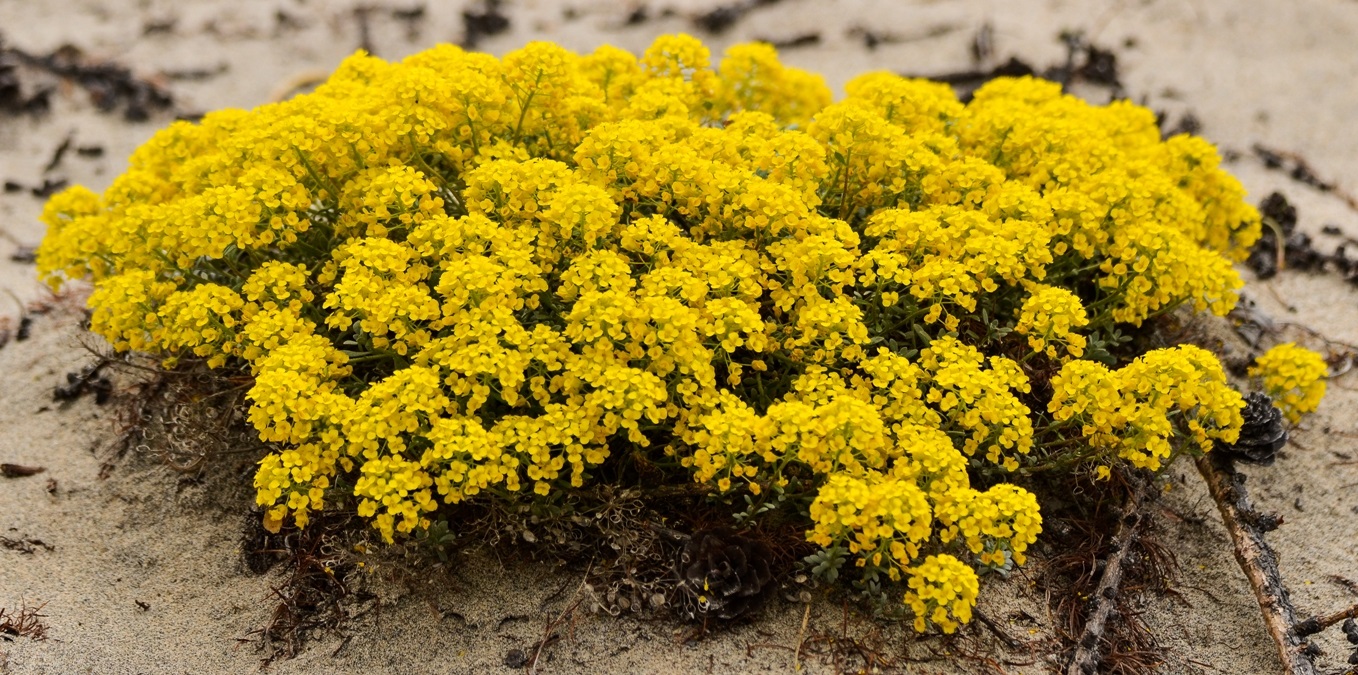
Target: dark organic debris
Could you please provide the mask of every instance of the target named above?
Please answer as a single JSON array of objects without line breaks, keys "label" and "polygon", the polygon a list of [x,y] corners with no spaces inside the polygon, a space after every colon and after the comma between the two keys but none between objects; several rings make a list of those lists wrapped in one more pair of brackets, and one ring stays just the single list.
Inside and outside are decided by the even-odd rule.
[{"label": "dark organic debris", "polygon": [[350,584],[356,568],[343,555],[337,541],[338,534],[347,523],[347,519],[318,518],[305,530],[285,530],[286,535],[280,538],[286,563],[281,584],[271,588],[276,602],[267,624],[250,633],[259,637],[259,648],[268,652],[265,664],[279,657],[294,658],[310,635],[321,630],[338,632],[354,616],[349,612],[353,604],[374,597],[365,593],[356,593]]},{"label": "dark organic debris", "polygon": [[765,42],[780,50],[786,50],[809,46],[813,46],[821,43],[821,36],[820,32],[810,32],[783,39],[758,38],[757,41]]},{"label": "dark organic debris", "polygon": [[757,606],[771,586],[772,574],[769,565],[771,553],[763,543],[730,531],[717,529],[696,533],[689,540],[679,555],[676,566],[680,588],[688,598],[684,612],[690,619],[703,618],[734,619]]},{"label": "dark organic debris", "polygon": [[100,373],[109,362],[103,360],[75,372],[67,372],[66,377],[66,384],[57,386],[53,393],[53,400],[58,401],[72,401],[89,391],[94,394],[96,404],[101,405],[107,402],[113,391],[112,382],[105,376]]},{"label": "dark organic debris", "polygon": [[718,34],[726,31],[743,18],[747,13],[761,6],[776,4],[779,0],[742,0],[717,7],[695,17],[692,22],[698,27],[712,34]]},{"label": "dark organic debris", "polygon": [[1283,415],[1268,395],[1261,392],[1253,392],[1246,399],[1246,405],[1242,413],[1244,421],[1239,438],[1234,444],[1217,443],[1215,449],[1237,460],[1263,465],[1270,465],[1275,461],[1277,453],[1287,443],[1288,433],[1283,424]]},{"label": "dark organic debris", "polygon": [[[173,102],[171,94],[157,83],[135,76],[127,67],[111,62],[87,59],[81,50],[70,45],[59,48],[48,55],[35,55],[13,47],[0,47],[0,64],[11,59],[22,65],[44,71],[76,83],[89,93],[97,109],[106,113],[120,109],[128,121],[145,121],[154,111],[171,109]],[[4,67],[0,65],[0,73],[4,73]],[[0,101],[6,98],[0,94]]]},{"label": "dark organic debris", "polygon": [[979,64],[987,62],[994,56],[994,32],[992,24],[987,21],[982,24],[973,37],[970,46],[971,54],[974,61]]},{"label": "dark organic debris", "polygon": [[426,15],[426,7],[422,4],[417,4],[405,9],[396,8],[390,9],[390,14],[395,20],[404,24],[406,39],[412,41],[419,38],[421,25]]},{"label": "dark organic debris", "polygon": [[27,340],[31,336],[32,318],[26,314],[20,318],[19,323],[14,335],[14,341],[19,342]]},{"label": "dark organic debris", "polygon": [[0,547],[18,552],[24,554],[32,555],[40,548],[48,552],[55,550],[55,547],[39,539],[28,537],[23,537],[16,539],[4,536],[0,536]]},{"label": "dark organic debris", "polygon": [[285,539],[282,534],[271,533],[262,526],[262,513],[246,513],[241,539],[241,552],[246,567],[252,574],[261,575],[267,572],[286,557]]},{"label": "dark organic debris", "polygon": [[522,669],[529,663],[529,656],[521,649],[510,649],[506,654],[503,662],[506,667],[513,669]]},{"label": "dark organic debris", "polygon": [[3,36],[0,36],[0,112],[12,114],[26,114],[34,116],[42,115],[50,110],[50,99],[54,89],[50,87],[42,87],[26,94],[24,85],[19,75],[19,57],[4,46]]},{"label": "dark organic debris", "polygon": [[41,185],[30,188],[31,194],[35,197],[42,198],[46,198],[60,191],[69,185],[69,181],[64,178],[44,178]]},{"label": "dark organic debris", "polygon": [[[200,81],[207,80],[225,73],[229,70],[229,65],[223,62],[211,67],[204,67],[163,70],[159,74],[168,80],[185,81]],[[100,148],[100,154],[102,154],[102,148]]]},{"label": "dark organic debris", "polygon": [[[1074,83],[1081,82],[1111,89],[1113,98],[1122,98],[1125,94],[1115,53],[1085,40],[1080,32],[1061,32],[1060,39],[1067,47],[1067,56],[1064,62],[1040,70],[1024,60],[1012,56],[1006,61],[990,69],[974,69],[936,75],[925,75],[921,77],[952,85],[963,102],[969,102],[975,90],[991,80],[1001,77],[1018,77],[1036,75],[1060,83],[1065,89]],[[990,39],[979,33],[973,44],[973,54],[980,63],[980,55],[987,52]],[[876,45],[869,43],[870,48]]]},{"label": "dark organic debris", "polygon": [[624,26],[635,26],[643,24],[650,18],[649,13],[649,8],[645,5],[638,5],[628,14],[624,21]]},{"label": "dark organic debris", "polygon": [[906,43],[932,39],[951,34],[961,28],[955,24],[941,24],[931,26],[921,32],[907,35],[887,32],[859,26],[851,27],[847,32],[847,36],[860,38],[868,50],[876,50],[880,45]]},{"label": "dark organic debris", "polygon": [[47,616],[40,613],[45,605],[32,606],[25,602],[17,612],[12,612],[0,606],[0,637],[7,641],[12,641],[17,637],[23,637],[36,641],[43,641],[47,639],[47,625],[41,620]]},{"label": "dark organic debris", "polygon": [[1351,210],[1358,211],[1358,198],[1340,188],[1336,182],[1323,180],[1301,154],[1270,148],[1256,143],[1252,148],[1253,152],[1264,164],[1266,168],[1285,171],[1292,179],[1326,193],[1332,194],[1345,202]]},{"label": "dark organic debris", "polygon": [[983,70],[978,69],[958,71],[936,75],[923,76],[924,78],[951,85],[957,92],[960,100],[968,103],[977,88],[994,79],[1002,77],[1019,77],[1036,75],[1037,71],[1031,64],[1017,57],[1011,56],[1008,60],[992,68]]},{"label": "dark organic debris", "polygon": [[1100,561],[1102,570],[1095,593],[1091,595],[1085,624],[1076,643],[1076,650],[1067,669],[1067,675],[1080,675],[1096,672],[1103,659],[1102,645],[1109,621],[1117,614],[1117,601],[1119,587],[1122,582],[1124,566],[1138,534],[1138,529],[1144,518],[1141,510],[1149,495],[1152,481],[1147,477],[1136,484],[1123,509],[1110,549],[1110,555],[1104,560]]},{"label": "dark organic debris", "polygon": [[25,264],[33,264],[36,260],[36,247],[32,246],[22,245],[16,248],[10,255],[10,261]]},{"label": "dark organic debris", "polygon": [[358,28],[359,38],[359,43],[358,48],[365,52],[372,54],[376,54],[371,38],[370,14],[374,11],[373,7],[365,5],[358,5],[353,8],[352,12]]},{"label": "dark organic debris", "polygon": [[[1227,315],[1235,324],[1235,331],[1252,349],[1258,347],[1263,337],[1277,331],[1277,325],[1273,318],[1259,308],[1254,300],[1242,294],[1237,306]],[[1244,377],[1252,358],[1233,358],[1226,361],[1229,368],[1238,376]]]},{"label": "dark organic debris", "polygon": [[45,471],[45,467],[28,466],[8,463],[0,464],[0,476],[7,478],[15,478],[26,477],[36,475]]},{"label": "dark organic debris", "polygon": [[1202,123],[1194,113],[1190,111],[1182,114],[1176,124],[1169,126],[1167,117],[1161,116],[1161,121],[1162,137],[1167,138],[1181,134],[1199,134],[1202,129]]},{"label": "dark organic debris", "polygon": [[31,187],[14,180],[6,180],[3,185],[4,192],[10,194],[27,191],[34,197],[44,199],[69,186],[69,181],[64,178],[44,177],[42,183]]},{"label": "dark organic debris", "polygon": [[[1261,237],[1251,251],[1245,263],[1260,279],[1271,279],[1282,268],[1314,272],[1333,272],[1349,283],[1358,285],[1358,258],[1350,255],[1350,246],[1356,242],[1349,240],[1337,247],[1333,253],[1327,254],[1314,248],[1312,237],[1296,229],[1298,219],[1296,210],[1281,193],[1274,192],[1262,201],[1259,208],[1265,224]],[[1284,245],[1278,246],[1280,233]],[[1338,230],[1327,230],[1327,235]]]},{"label": "dark organic debris", "polygon": [[144,22],[143,27],[143,35],[148,36],[152,35],[173,33],[177,25],[178,21],[176,17],[162,17],[164,18],[151,19]]},{"label": "dark organic debris", "polygon": [[1280,192],[1273,192],[1260,203],[1259,209],[1264,221],[1264,228],[1261,236],[1252,249],[1245,263],[1260,279],[1269,279],[1276,275],[1280,268],[1311,269],[1319,264],[1321,256],[1314,249],[1309,236],[1296,230],[1298,219],[1296,208]]},{"label": "dark organic debris", "polygon": [[1332,191],[1335,187],[1333,183],[1322,180],[1302,157],[1293,153],[1272,149],[1257,143],[1252,146],[1253,153],[1270,169],[1286,171],[1293,179],[1324,192]]},{"label": "dark organic debris", "polygon": [[470,8],[463,11],[464,36],[461,44],[464,48],[471,49],[476,48],[482,38],[493,36],[507,31],[511,25],[509,17],[501,13],[501,0],[484,0],[478,8]]},{"label": "dark organic debris", "polygon": [[64,157],[71,148],[74,134],[72,133],[67,135],[55,149],[49,161],[43,170],[44,174],[50,172],[59,167]]}]

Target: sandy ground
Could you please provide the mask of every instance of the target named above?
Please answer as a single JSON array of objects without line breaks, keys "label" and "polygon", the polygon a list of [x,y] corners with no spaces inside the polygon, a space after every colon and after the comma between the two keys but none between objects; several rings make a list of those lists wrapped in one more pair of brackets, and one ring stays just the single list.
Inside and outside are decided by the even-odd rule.
[{"label": "sandy ground", "polygon": [[[251,576],[240,561],[247,461],[224,459],[199,476],[182,476],[135,452],[99,477],[117,426],[111,410],[89,399],[55,405],[50,391],[89,358],[68,302],[33,322],[31,338],[0,348],[0,461],[45,466],[43,475],[0,481],[0,534],[11,540],[42,540],[31,553],[0,548],[0,608],[44,602],[51,640],[0,642],[0,673],[248,673],[261,663],[250,633],[268,620],[274,575]],[[1063,58],[1057,32],[1073,28],[1117,51],[1127,91],[1175,119],[1189,109],[1202,121],[1204,135],[1241,158],[1231,165],[1256,199],[1279,189],[1301,210],[1301,227],[1328,248],[1358,234],[1358,215],[1338,199],[1268,170],[1249,151],[1255,142],[1299,153],[1325,178],[1358,193],[1358,135],[1355,131],[1358,3],[1336,0],[1062,2],[1057,0],[819,2],[786,0],[755,9],[721,36],[702,35],[715,50],[748,39],[784,40],[815,33],[819,43],[783,52],[785,61],[822,72],[834,88],[869,68],[926,74],[969,69],[971,38],[985,21],[994,27],[995,61],[1015,55],[1040,65]],[[182,113],[258,105],[299,75],[328,70],[361,43],[352,3],[293,0],[73,0],[63,3],[0,1],[0,31],[8,43],[41,54],[71,43],[93,57],[118,60],[143,76],[164,78]],[[322,635],[294,659],[275,662],[268,670],[287,673],[361,672],[442,673],[507,672],[506,653],[530,647],[578,596],[579,576],[543,565],[477,556],[412,577],[374,574],[375,607],[341,635]],[[814,602],[802,632],[804,605],[777,601],[756,620],[695,644],[679,644],[675,624],[579,615],[543,657],[541,672],[789,672],[798,662],[814,671],[834,671],[835,664],[791,649],[802,635],[849,635],[910,656],[909,672],[1047,672],[1055,662],[1042,654],[1006,654],[989,634],[973,626],[961,642],[910,642],[895,628],[844,620],[839,604]],[[1358,398],[1341,379],[1274,468],[1249,470],[1255,498],[1286,520],[1271,537],[1300,613],[1322,613],[1353,603],[1358,595],[1340,579],[1358,580],[1358,452],[1353,446]],[[1184,574],[1172,595],[1146,598],[1143,617],[1165,652],[1165,673],[1266,673],[1280,670],[1214,507],[1194,470],[1181,463],[1157,512],[1162,541],[1177,554]],[[83,90],[63,84],[45,118],[0,116],[0,180],[39,184],[53,151],[68,135],[76,146],[103,146],[102,158],[70,154],[48,175],[102,189],[120,171],[129,152],[172,117],[164,112],[138,124],[95,110]],[[703,0],[520,2],[506,4],[512,27],[479,46],[499,55],[532,39],[551,39],[583,52],[605,42],[638,51],[659,33],[693,30],[690,17],[717,4]],[[1335,278],[1287,272],[1267,284],[1252,281],[1245,291],[1276,319],[1308,326],[1335,340],[1358,344],[1358,291]],[[18,192],[0,194],[0,290],[0,315],[17,321],[18,304],[43,297],[30,265],[10,260],[12,252],[41,240],[40,199]],[[400,21],[392,14],[416,3],[366,1],[370,44],[388,59],[462,37],[462,3],[429,3],[419,22]],[[1052,622],[1027,576],[985,586],[981,609],[1023,640],[1050,637]],[[1342,669],[1346,650],[1336,630],[1318,639],[1328,669]],[[901,40],[868,50],[855,27],[896,35]],[[646,20],[628,26],[627,17],[645,5]],[[214,73],[200,80],[173,76],[190,71]],[[1325,225],[1337,226],[1342,235],[1321,235]]]}]

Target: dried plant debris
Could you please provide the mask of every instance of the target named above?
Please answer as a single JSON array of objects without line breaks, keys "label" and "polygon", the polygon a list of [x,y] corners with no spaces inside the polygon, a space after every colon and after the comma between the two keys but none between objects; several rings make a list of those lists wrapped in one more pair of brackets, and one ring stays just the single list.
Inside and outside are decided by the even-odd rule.
[{"label": "dried plant debris", "polygon": [[69,185],[69,181],[64,178],[45,177],[40,183],[31,187],[12,179],[4,181],[3,188],[5,193],[15,193],[27,191],[35,198],[45,199],[65,188]]},{"label": "dried plant debris", "polygon": [[[1282,269],[1316,272],[1333,272],[1349,283],[1358,284],[1358,256],[1350,255],[1350,247],[1358,242],[1348,240],[1328,254],[1316,249],[1311,236],[1297,229],[1298,217],[1296,208],[1280,192],[1273,192],[1258,205],[1266,226],[1245,262],[1260,280],[1272,278]],[[1325,231],[1330,237],[1342,231],[1332,228]]]},{"label": "dried plant debris", "polygon": [[32,555],[39,549],[49,552],[56,550],[54,546],[43,541],[43,540],[31,537],[20,537],[16,538],[0,535],[0,548],[18,552],[23,554]]},{"label": "dried plant debris", "polygon": [[781,39],[769,38],[765,37],[757,38],[758,41],[767,43],[779,50],[790,50],[805,47],[814,46],[820,44],[822,38],[820,32],[807,32],[790,37]]},{"label": "dried plant debris", "polygon": [[1260,279],[1271,279],[1281,268],[1312,269],[1320,262],[1321,256],[1316,252],[1308,235],[1296,229],[1298,218],[1296,208],[1279,192],[1273,192],[1260,203],[1259,208],[1265,224],[1261,236],[1252,249],[1245,263]]},{"label": "dried plant debris", "polygon": [[68,372],[66,376],[66,383],[55,387],[53,394],[53,399],[60,402],[71,401],[75,400],[87,392],[94,394],[96,404],[101,405],[107,402],[111,395],[113,390],[112,382],[101,372],[110,362],[106,360],[101,360],[78,371]]},{"label": "dried plant debris", "polygon": [[974,91],[987,82],[1000,77],[1019,77],[1037,75],[1037,70],[1027,62],[1017,57],[1011,57],[1006,61],[987,70],[971,70],[959,71],[943,74],[922,76],[928,79],[951,85],[958,93],[959,99],[966,103],[970,100]]},{"label": "dried plant debris", "polygon": [[[1112,605],[1092,645],[1085,645],[1085,650],[1097,647],[1101,662],[1096,672],[1126,674],[1153,672],[1162,661],[1163,648],[1155,639],[1139,612],[1142,595],[1167,593],[1179,577],[1178,561],[1172,551],[1159,542],[1157,521],[1141,514],[1129,523],[1127,509],[1118,507],[1118,495],[1127,506],[1134,502],[1136,476],[1115,471],[1110,482],[1072,486],[1060,482],[1049,487],[1071,497],[1064,503],[1053,495],[1046,501],[1054,506],[1043,518],[1052,525],[1045,537],[1052,552],[1038,572],[1037,585],[1046,594],[1059,633],[1075,653],[1088,638],[1086,629],[1095,609],[1110,559],[1121,558],[1121,577],[1112,598],[1105,598]],[[1157,490],[1144,490],[1145,502],[1135,510],[1142,514],[1152,512]],[[1123,541],[1113,534],[1134,523],[1137,533]],[[1090,498],[1097,493],[1106,498]]]},{"label": "dried plant debris", "polygon": [[1078,31],[1063,31],[1058,38],[1067,46],[1067,57],[1064,65],[1050,68],[1044,73],[1044,77],[1068,85],[1075,81],[1079,81],[1108,87],[1118,91],[1123,90],[1116,56],[1112,51],[1086,41],[1082,33]]},{"label": "dried plant debris", "polygon": [[501,12],[501,0],[485,0],[475,7],[466,9],[462,12],[464,28],[464,36],[461,44],[465,49],[475,49],[482,39],[503,33],[511,28],[511,22],[508,16]]},{"label": "dried plant debris", "polygon": [[781,0],[738,0],[738,1],[716,7],[695,17],[693,21],[694,25],[712,34],[720,34],[732,27],[751,11],[759,7],[777,4]]},{"label": "dried plant debris", "polygon": [[265,653],[265,665],[276,659],[294,657],[312,634],[321,631],[341,631],[348,622],[358,615],[350,613],[356,603],[371,599],[371,595],[354,591],[359,579],[356,568],[344,553],[347,549],[340,534],[349,522],[347,518],[338,516],[317,519],[305,530],[289,529],[281,539],[286,564],[283,581],[271,590],[276,603],[267,623],[250,634],[256,636],[259,649]]},{"label": "dried plant debris", "polygon": [[18,610],[10,610],[0,606],[0,638],[7,642],[12,642],[15,638],[22,637],[37,641],[45,641],[48,637],[47,632],[48,628],[43,620],[47,616],[40,613],[46,604],[34,606],[24,601]]},{"label": "dried plant debris", "polygon": [[7,478],[14,478],[27,477],[39,474],[46,470],[45,467],[30,466],[8,463],[0,464],[0,476]]},{"label": "dried plant debris", "polygon": [[1301,154],[1271,148],[1255,143],[1251,149],[1267,168],[1286,172],[1292,179],[1323,192],[1332,194],[1345,202],[1350,209],[1358,212],[1358,198],[1340,188],[1336,182],[1322,179]]},{"label": "dried plant debris", "polygon": [[874,50],[883,45],[900,44],[928,40],[944,36],[962,29],[957,24],[937,24],[920,31],[908,34],[885,31],[878,28],[870,28],[862,26],[854,26],[848,29],[847,36],[860,39],[868,50]]},{"label": "dried plant debris", "polygon": [[[980,68],[933,75],[911,75],[949,84],[956,90],[961,101],[968,102],[977,88],[994,79],[1002,77],[1018,77],[1036,75],[1060,83],[1064,88],[1076,83],[1089,84],[1110,89],[1112,98],[1124,98],[1125,94],[1116,55],[1113,51],[1086,41],[1081,33],[1067,30],[1058,37],[1067,48],[1067,58],[1061,63],[1039,69],[1023,59],[1012,56],[1007,60],[989,69]],[[987,58],[993,53],[990,37],[982,41],[978,36],[976,44],[983,44]],[[981,53],[974,43],[974,56]],[[870,48],[875,48],[876,43],[868,42]]]},{"label": "dried plant debris", "polygon": [[681,612],[690,619],[711,617],[726,620],[738,618],[759,605],[772,585],[773,577],[769,563],[771,552],[763,542],[728,530],[719,529],[695,533],[685,545],[676,562],[676,570],[685,599]]},{"label": "dried plant debris", "polygon": [[50,110],[50,100],[55,88],[51,86],[35,87],[27,84],[21,79],[19,70],[20,62],[18,55],[5,46],[3,35],[0,35],[0,113],[15,115],[23,114],[37,116],[44,114]]},{"label": "dried plant debris", "polygon": [[1168,116],[1164,112],[1159,113],[1157,121],[1161,130],[1163,139],[1182,134],[1199,134],[1202,130],[1202,122],[1193,112],[1189,111],[1182,114],[1174,125],[1170,125]]},{"label": "dried plant debris", "polygon": [[244,525],[241,537],[241,550],[245,567],[252,573],[258,575],[265,574],[285,558],[288,552],[285,547],[285,533],[271,533],[263,527],[261,514],[257,512],[246,512],[244,519]]},{"label": "dried plant debris", "polygon": [[1288,433],[1283,424],[1283,413],[1266,393],[1252,392],[1246,399],[1246,405],[1242,413],[1244,421],[1238,440],[1231,444],[1218,442],[1215,449],[1237,460],[1263,465],[1270,465],[1275,461],[1277,454],[1287,443]]},{"label": "dried plant debris", "polygon": [[1305,160],[1297,154],[1269,148],[1257,143],[1252,146],[1253,152],[1264,164],[1268,169],[1282,170],[1288,173],[1293,179],[1322,191],[1328,192],[1334,189],[1335,185],[1320,178]]},{"label": "dried plant debris", "polygon": [[21,102],[15,96],[22,97],[22,84],[18,79],[19,67],[36,69],[73,82],[88,91],[97,109],[104,112],[120,110],[128,121],[145,121],[152,113],[172,109],[173,99],[168,90],[153,81],[137,77],[126,67],[113,62],[90,59],[77,47],[66,45],[46,55],[35,55],[21,49],[0,45],[0,108],[21,108],[25,112],[34,107],[44,111],[50,107],[45,97],[40,104],[33,104],[33,95]]}]

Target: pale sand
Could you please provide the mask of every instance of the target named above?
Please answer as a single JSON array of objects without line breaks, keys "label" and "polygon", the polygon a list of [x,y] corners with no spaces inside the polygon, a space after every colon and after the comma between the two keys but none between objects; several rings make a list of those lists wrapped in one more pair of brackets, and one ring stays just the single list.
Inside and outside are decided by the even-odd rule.
[{"label": "pale sand", "polygon": [[[278,571],[259,578],[245,571],[238,552],[242,513],[248,504],[248,463],[223,459],[199,481],[186,481],[149,458],[127,457],[100,481],[101,449],[115,437],[112,408],[99,408],[87,397],[65,407],[51,403],[51,388],[90,357],[79,346],[73,311],[61,310],[36,319],[31,340],[0,349],[0,461],[46,466],[46,474],[0,481],[0,535],[43,539],[54,551],[0,551],[0,606],[14,608],[24,599],[45,602],[51,641],[0,643],[0,662],[16,673],[208,673],[252,671],[260,658],[253,645],[237,642],[267,620]],[[1358,216],[1338,200],[1264,169],[1248,152],[1255,142],[1303,154],[1323,176],[1358,192],[1358,135],[1351,126],[1358,99],[1351,77],[1358,71],[1358,3],[1327,0],[1060,2],[785,2],[756,10],[721,37],[703,36],[716,51],[736,41],[822,33],[819,45],[784,52],[786,62],[822,72],[836,89],[856,73],[874,68],[934,74],[971,67],[967,43],[983,21],[994,24],[997,58],[1018,55],[1039,66],[1061,59],[1058,30],[1078,27],[1117,51],[1128,91],[1157,108],[1196,113],[1209,139],[1244,156],[1232,165],[1255,199],[1281,188],[1301,211],[1301,227],[1316,236],[1326,223],[1358,237]],[[258,105],[298,73],[330,69],[359,43],[349,2],[75,0],[65,3],[13,0],[0,4],[0,28],[10,43],[38,53],[69,43],[142,72],[227,67],[217,78],[170,83],[182,111]],[[508,650],[529,648],[572,599],[579,576],[530,563],[500,563],[478,555],[401,584],[373,574],[382,605],[350,626],[351,640],[333,657],[342,638],[322,635],[296,659],[275,662],[273,672],[511,672],[502,662]],[[1358,452],[1340,433],[1358,433],[1353,418],[1358,399],[1341,380],[1274,467],[1249,471],[1255,498],[1287,519],[1271,537],[1301,613],[1327,612],[1358,600],[1329,575],[1358,579]],[[1280,668],[1213,506],[1191,466],[1181,465],[1158,519],[1184,570],[1177,597],[1148,597],[1144,618],[1167,651],[1166,673],[1267,673]],[[750,623],[687,647],[675,643],[676,624],[586,617],[545,655],[542,672],[786,672],[792,670],[803,606],[779,601]],[[0,178],[33,183],[62,137],[74,130],[77,144],[103,144],[103,159],[68,157],[56,174],[101,190],[121,169],[129,152],[167,121],[164,115],[137,125],[94,111],[82,92],[63,89],[44,119],[0,117]],[[582,52],[604,42],[639,51],[658,33],[692,30],[685,16],[714,2],[652,2],[649,22],[622,26],[632,6],[597,0],[569,3],[580,15],[569,21],[557,2],[520,2],[506,8],[514,26],[480,46],[499,55],[532,39],[551,39]],[[1303,323],[1341,341],[1358,342],[1358,292],[1332,277],[1284,273],[1270,285],[1297,310],[1291,314],[1258,282],[1246,289],[1276,319]],[[0,286],[27,300],[42,297],[31,266],[8,261],[14,246],[40,241],[39,199],[5,193],[0,201]],[[381,11],[371,13],[372,40],[378,54],[391,59],[461,35],[460,7],[431,4],[415,35]],[[982,609],[1024,640],[1049,636],[1052,621],[1024,575],[983,586]],[[1004,673],[1047,672],[1051,659],[1001,653],[988,633],[974,627],[959,648],[988,650]],[[847,30],[856,24],[913,38],[869,51]],[[840,631],[840,606],[813,602],[808,633]],[[909,643],[897,627],[885,627],[886,648],[925,658],[938,640]],[[984,672],[983,661],[907,663],[910,672]],[[1329,669],[1341,668],[1346,651],[1336,630],[1319,639]],[[144,24],[174,18],[173,30],[143,37]],[[277,10],[293,16],[300,26],[279,28]],[[1034,626],[1012,620],[1021,610],[1038,617]],[[803,655],[813,673],[833,666]],[[383,1],[368,5],[406,9],[414,3]],[[11,300],[0,298],[3,314],[14,316]],[[849,631],[864,636],[871,626],[857,623]],[[58,483],[55,496],[44,490],[49,477]],[[666,5],[679,11],[657,19]]]}]

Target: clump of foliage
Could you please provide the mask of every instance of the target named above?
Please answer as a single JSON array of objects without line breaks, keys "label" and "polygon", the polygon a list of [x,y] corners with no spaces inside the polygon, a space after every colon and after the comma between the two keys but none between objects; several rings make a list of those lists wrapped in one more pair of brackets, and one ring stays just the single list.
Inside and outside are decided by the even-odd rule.
[{"label": "clump of foliage", "polygon": [[836,104],[820,77],[781,65],[769,45],[735,45],[713,69],[707,49],[691,36],[664,36],[639,58],[607,46],[583,57],[539,41],[500,59],[443,45],[392,64],[359,52],[313,93],[248,111],[224,110],[158,132],[102,196],[76,186],[50,200],[38,266],[47,280],[92,279],[91,327],[117,347],[251,375],[249,420],[271,448],[254,479],[267,527],[305,526],[317,511],[354,510],[388,541],[455,521],[459,503],[544,503],[622,475],[619,464],[642,458],[654,472],[750,503],[742,518],[793,518],[820,549],[817,569],[834,578],[848,560],[858,579],[896,589],[919,629],[951,632],[971,619],[980,569],[1019,566],[1042,528],[1037,498],[1005,478],[1040,468],[1106,472],[1118,462],[1156,470],[1178,451],[1202,452],[1238,436],[1243,403],[1210,353],[1188,345],[1127,356],[1121,331],[1183,307],[1226,314],[1241,283],[1232,267],[1259,237],[1260,219],[1209,143],[1185,134],[1162,140],[1151,111],[1125,101],[1093,107],[1036,78],[994,80],[964,106],[947,86],[875,72],[854,79]]}]

